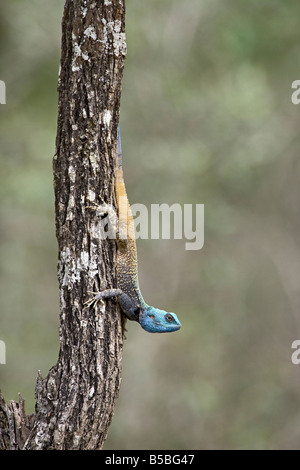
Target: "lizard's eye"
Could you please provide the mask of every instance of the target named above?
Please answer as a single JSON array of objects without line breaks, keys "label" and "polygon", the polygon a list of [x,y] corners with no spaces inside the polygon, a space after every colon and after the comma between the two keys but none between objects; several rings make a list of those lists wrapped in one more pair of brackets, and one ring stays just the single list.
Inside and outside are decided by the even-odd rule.
[{"label": "lizard's eye", "polygon": [[174,321],[174,317],[169,313],[168,312],[165,316],[165,320],[169,323],[173,322]]}]

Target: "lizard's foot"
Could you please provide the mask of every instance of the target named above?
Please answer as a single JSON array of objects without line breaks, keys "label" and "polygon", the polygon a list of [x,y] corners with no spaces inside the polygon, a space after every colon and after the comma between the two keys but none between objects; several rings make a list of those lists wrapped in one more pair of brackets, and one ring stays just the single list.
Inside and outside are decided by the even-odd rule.
[{"label": "lizard's foot", "polygon": [[105,215],[109,214],[109,212],[111,209],[111,207],[102,200],[102,204],[98,204],[93,201],[90,201],[90,205],[85,206],[86,209],[90,209],[96,212],[99,217],[103,217]]},{"label": "lizard's foot", "polygon": [[96,216],[100,219],[104,219],[105,216],[108,216],[108,224],[110,236],[106,235],[104,238],[106,239],[108,237],[114,239],[116,238],[117,222],[117,215],[115,210],[113,206],[104,202],[103,198],[100,195],[99,198],[101,202],[101,204],[97,204],[96,202],[89,200],[89,201],[91,205],[86,205],[85,208],[88,209],[92,210],[96,212]]},{"label": "lizard's foot", "polygon": [[84,207],[87,209],[90,209],[96,211],[100,217],[104,216],[105,215],[110,214],[112,208],[111,205],[110,205],[106,203],[101,195],[99,195],[99,199],[101,203],[102,204],[99,204],[92,200],[88,200],[88,202],[92,205],[88,205]]},{"label": "lizard's foot", "polygon": [[105,299],[109,299],[115,297],[117,297],[123,293],[120,289],[109,289],[102,291],[98,292],[88,291],[88,293],[93,295],[94,296],[83,304],[90,308],[93,304],[95,304],[99,301],[103,303],[104,298]]},{"label": "lizard's foot", "polygon": [[88,308],[95,304],[99,301],[102,301],[100,302],[104,303],[102,299],[101,292],[87,291],[87,293],[93,295],[93,297],[87,300],[83,305],[87,307]]}]

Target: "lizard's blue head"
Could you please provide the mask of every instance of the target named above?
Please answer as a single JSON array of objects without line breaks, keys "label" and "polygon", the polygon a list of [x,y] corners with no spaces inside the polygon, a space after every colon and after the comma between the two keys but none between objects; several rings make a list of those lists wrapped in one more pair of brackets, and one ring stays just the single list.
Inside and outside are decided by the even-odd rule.
[{"label": "lizard's blue head", "polygon": [[180,329],[181,325],[176,315],[177,314],[167,312],[150,306],[147,306],[143,312],[140,316],[140,323],[143,329],[149,332],[154,333],[159,333],[172,332]]}]

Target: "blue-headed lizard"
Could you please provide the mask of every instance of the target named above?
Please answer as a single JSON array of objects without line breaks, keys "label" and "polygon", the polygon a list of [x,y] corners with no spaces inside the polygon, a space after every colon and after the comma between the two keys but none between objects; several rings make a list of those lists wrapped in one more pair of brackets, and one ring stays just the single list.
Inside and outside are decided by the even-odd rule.
[{"label": "blue-headed lizard", "polygon": [[[86,303],[89,305],[96,301],[114,297],[118,297],[119,303],[123,313],[130,320],[137,321],[146,332],[157,333],[172,332],[178,330],[181,326],[176,314],[167,312],[148,305],[144,300],[140,291],[138,279],[138,270],[137,253],[134,226],[134,222],[130,206],[128,200],[124,181],[122,165],[122,156],[120,132],[118,127],[117,164],[115,182],[115,191],[117,204],[118,214],[117,243],[117,277],[118,289],[109,289],[96,293],[94,297]],[[99,207],[103,214],[108,212],[104,205]]]}]

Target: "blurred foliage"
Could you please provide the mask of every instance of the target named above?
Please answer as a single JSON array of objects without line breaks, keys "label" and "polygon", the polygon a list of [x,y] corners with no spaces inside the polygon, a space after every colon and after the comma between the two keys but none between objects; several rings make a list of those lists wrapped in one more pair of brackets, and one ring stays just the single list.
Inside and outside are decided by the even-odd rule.
[{"label": "blurred foliage", "polygon": [[[300,298],[299,183],[300,179],[299,142],[300,108],[291,103],[291,83],[299,78],[300,49],[299,34],[300,4],[298,0],[252,0],[245,2],[234,0],[153,0],[149,2],[127,0],[126,28],[128,51],[124,73],[121,115],[125,175],[130,201],[145,203],[205,203],[205,246],[198,252],[184,250],[184,240],[139,240],[140,283],[147,302],[178,313],[183,325],[180,331],[171,335],[148,335],[135,324],[129,323],[123,358],[123,382],[105,449],[210,449],[214,448],[255,449],[300,448],[300,377],[298,368],[291,363],[291,342],[300,337]],[[0,385],[7,400],[16,398],[19,391],[26,400],[28,413],[33,411],[35,378],[39,368],[45,376],[58,357],[58,293],[56,275],[57,246],[55,238],[52,169],[57,117],[57,85],[63,0],[40,1],[2,0],[0,16],[0,77],[7,85],[7,104],[0,106],[1,165],[0,288],[1,310],[0,337],[7,345],[7,364],[0,366]]]}]

